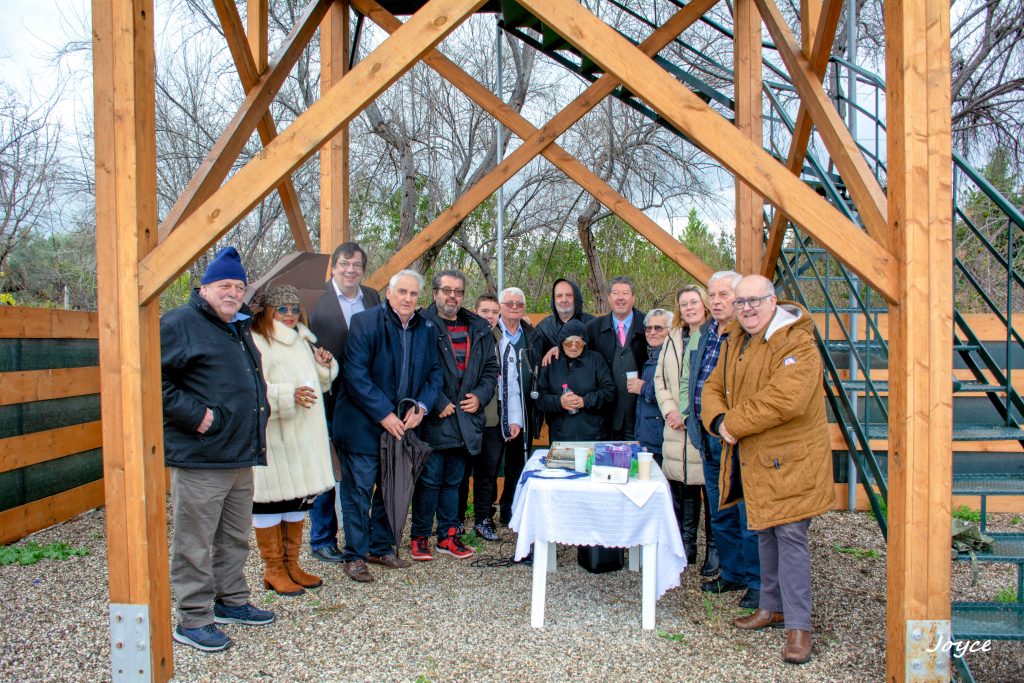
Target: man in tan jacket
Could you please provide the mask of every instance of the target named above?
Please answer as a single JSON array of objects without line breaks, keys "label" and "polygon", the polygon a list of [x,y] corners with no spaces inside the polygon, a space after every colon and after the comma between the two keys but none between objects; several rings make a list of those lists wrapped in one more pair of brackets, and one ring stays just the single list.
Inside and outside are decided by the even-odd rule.
[{"label": "man in tan jacket", "polygon": [[807,310],[797,304],[777,301],[771,281],[759,275],[748,275],[737,285],[734,305],[738,320],[730,327],[716,369],[704,386],[702,418],[710,432],[721,436],[726,445],[719,483],[723,507],[745,499],[749,528],[758,532],[761,578],[760,606],[752,615],[734,620],[735,627],[748,630],[785,626],[787,635],[782,657],[789,663],[802,664],[811,659],[811,566],[807,535],[811,518],[830,510],[834,501],[831,452],[822,391],[822,361],[813,337],[813,323]]}]

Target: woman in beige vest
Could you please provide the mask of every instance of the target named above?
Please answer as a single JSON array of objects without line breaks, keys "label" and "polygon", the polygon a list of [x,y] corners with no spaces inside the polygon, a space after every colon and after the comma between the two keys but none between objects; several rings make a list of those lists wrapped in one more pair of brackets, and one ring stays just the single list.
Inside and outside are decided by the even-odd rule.
[{"label": "woman in beige vest", "polygon": [[677,293],[671,331],[662,348],[654,379],[659,408],[665,419],[662,468],[669,483],[688,563],[695,563],[697,556],[697,534],[703,505],[706,542],[705,559],[701,574],[705,576],[715,575],[720,565],[711,532],[708,499],[704,489],[703,467],[699,451],[686,437],[685,420],[689,412],[688,397],[692,355],[696,349],[702,326],[710,320],[710,305],[706,291],[698,285],[687,285]]}]

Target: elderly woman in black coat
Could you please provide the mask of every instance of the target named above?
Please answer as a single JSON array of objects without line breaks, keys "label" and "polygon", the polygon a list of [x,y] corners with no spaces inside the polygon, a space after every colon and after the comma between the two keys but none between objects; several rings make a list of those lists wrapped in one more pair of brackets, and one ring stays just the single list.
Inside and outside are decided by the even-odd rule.
[{"label": "elderly woman in black coat", "polygon": [[642,369],[641,374],[642,385],[639,389],[636,410],[636,425],[635,438],[644,450],[652,452],[660,467],[662,460],[662,449],[665,421],[660,409],[654,387],[654,376],[660,352],[671,327],[673,313],[660,308],[649,310],[644,319],[645,331],[649,357]]},{"label": "elderly woman in black coat", "polygon": [[586,349],[584,325],[577,320],[570,320],[560,329],[559,342],[562,351],[559,357],[541,369],[538,385],[538,404],[545,414],[549,427],[550,440],[555,441],[591,441],[603,439],[608,430],[606,409],[614,400],[615,386],[606,362],[600,354]]}]

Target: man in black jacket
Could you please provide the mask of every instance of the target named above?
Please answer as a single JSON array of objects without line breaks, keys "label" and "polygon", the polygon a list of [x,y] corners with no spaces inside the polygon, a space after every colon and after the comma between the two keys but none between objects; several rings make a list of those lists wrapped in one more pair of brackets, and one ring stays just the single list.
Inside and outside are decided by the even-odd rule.
[{"label": "man in black jacket", "polygon": [[428,540],[436,519],[437,550],[463,559],[472,555],[474,551],[463,544],[457,533],[462,516],[458,510],[458,491],[468,458],[480,455],[485,419],[485,407],[493,395],[497,377],[497,363],[490,326],[484,319],[462,307],[467,277],[458,270],[444,270],[435,275],[432,282],[434,303],[424,311],[424,317],[433,320],[437,333],[437,348],[444,376],[442,388],[433,409],[423,423],[422,436],[434,451],[428,458],[416,485],[412,503],[411,558],[424,562],[433,559]]},{"label": "man in black jacket", "polygon": [[587,323],[586,327],[588,348],[599,353],[608,364],[616,389],[616,396],[607,413],[609,424],[609,438],[616,440],[630,440],[634,439],[636,398],[642,383],[638,376],[647,358],[647,344],[643,326],[644,313],[634,307],[634,291],[632,281],[626,276],[618,276],[612,279],[608,299],[610,312]]},{"label": "man in black jacket", "polygon": [[208,653],[226,649],[233,643],[215,624],[263,625],[274,621],[274,613],[256,608],[248,602],[250,593],[243,571],[248,554],[253,492],[253,466],[266,466],[266,427],[269,410],[259,354],[250,335],[250,316],[241,310],[247,277],[234,247],[221,250],[204,273],[199,290],[194,290],[188,303],[165,314],[160,323],[165,463],[171,469],[174,533],[171,548],[171,583],[177,602],[179,618],[173,639]]},{"label": "man in black jacket", "polygon": [[[309,328],[318,338],[318,343],[330,352],[339,362],[339,372],[325,400],[325,410],[328,421],[328,431],[334,412],[334,405],[344,374],[344,355],[351,317],[355,314],[378,305],[380,300],[377,292],[361,284],[367,264],[367,255],[358,243],[346,242],[336,248],[331,256],[332,275],[310,316]],[[317,497],[310,509],[310,547],[313,555],[325,562],[343,562],[343,557],[337,546],[338,522],[335,507],[335,490],[330,490]]]},{"label": "man in black jacket", "polygon": [[552,314],[542,320],[536,327],[542,338],[542,353],[546,353],[550,349],[558,346],[561,329],[568,320],[576,319],[585,324],[594,319],[593,315],[583,312],[582,292],[576,282],[559,277],[552,286],[551,305]]}]

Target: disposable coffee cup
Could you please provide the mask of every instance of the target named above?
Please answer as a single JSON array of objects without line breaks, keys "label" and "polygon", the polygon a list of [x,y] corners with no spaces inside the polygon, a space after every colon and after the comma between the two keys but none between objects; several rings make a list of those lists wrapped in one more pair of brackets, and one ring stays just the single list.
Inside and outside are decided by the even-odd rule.
[{"label": "disposable coffee cup", "polygon": [[308,387],[312,389],[316,390],[316,382],[315,378],[309,378],[302,380],[300,386]]},{"label": "disposable coffee cup", "polygon": [[586,468],[588,456],[588,449],[584,447],[576,447],[574,450],[574,469],[578,472],[586,472]]},{"label": "disposable coffee cup", "polygon": [[653,454],[645,451],[638,452],[638,480],[650,480],[651,476],[651,465],[653,458]]},{"label": "disposable coffee cup", "polygon": [[638,378],[638,372],[636,371],[630,371],[625,373],[625,375],[627,380],[636,379]]}]

